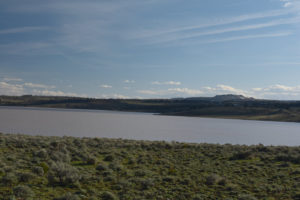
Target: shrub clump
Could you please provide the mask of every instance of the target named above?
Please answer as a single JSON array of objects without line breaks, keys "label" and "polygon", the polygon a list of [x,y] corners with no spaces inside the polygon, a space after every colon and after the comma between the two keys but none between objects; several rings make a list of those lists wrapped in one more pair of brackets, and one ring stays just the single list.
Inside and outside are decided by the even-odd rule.
[{"label": "shrub clump", "polygon": [[257,200],[257,198],[249,194],[242,194],[238,196],[238,200]]},{"label": "shrub clump", "polygon": [[238,152],[234,154],[233,155],[230,159],[233,160],[242,160],[249,159],[251,157],[252,153],[253,152],[248,151],[244,151],[242,152]]},{"label": "shrub clump", "polygon": [[80,200],[80,198],[78,197],[79,196],[71,193],[68,193],[60,197],[56,198],[53,199],[55,200]]},{"label": "shrub clump", "polygon": [[29,199],[33,197],[34,195],[33,191],[27,186],[21,185],[19,186],[17,186],[13,188],[13,193],[17,198],[24,199]]},{"label": "shrub clump", "polygon": [[2,177],[1,181],[2,183],[3,184],[7,186],[11,186],[14,185],[17,181],[17,177],[14,173],[10,172],[6,174]]},{"label": "shrub clump", "polygon": [[112,155],[107,155],[104,159],[104,161],[106,161],[110,162],[114,160],[114,156]]},{"label": "shrub clump", "polygon": [[106,191],[102,193],[101,198],[104,200],[118,200],[118,197],[114,194],[108,191]]},{"label": "shrub clump", "polygon": [[92,156],[88,156],[90,157],[86,158],[86,161],[87,165],[95,165],[97,160],[96,159],[96,158]]},{"label": "shrub clump", "polygon": [[52,163],[48,173],[48,181],[50,185],[53,185],[58,184],[64,186],[71,185],[75,185],[78,180],[80,179],[80,175],[78,173],[77,169],[70,165],[65,163],[59,162],[55,162],[57,163]]},{"label": "shrub clump", "polygon": [[48,156],[47,150],[46,149],[42,149],[38,151],[35,153],[35,156],[42,159],[46,159]]},{"label": "shrub clump", "polygon": [[23,172],[18,174],[18,178],[19,182],[28,182],[35,177],[32,173],[27,172]]},{"label": "shrub clump", "polygon": [[66,162],[70,162],[71,159],[68,153],[64,153],[60,151],[55,151],[51,153],[50,157],[53,161],[58,162],[56,161]]},{"label": "shrub clump", "polygon": [[207,185],[211,185],[220,184],[218,183],[223,184],[224,180],[225,182],[224,178],[223,178],[216,174],[210,174],[212,175],[208,175],[206,178],[205,184],[206,183]]},{"label": "shrub clump", "polygon": [[99,163],[96,168],[96,170],[100,171],[104,171],[109,169],[108,168],[105,164],[101,163]]},{"label": "shrub clump", "polygon": [[32,168],[32,172],[36,174],[36,175],[43,176],[44,174],[44,169],[43,168],[39,166],[36,166]]}]

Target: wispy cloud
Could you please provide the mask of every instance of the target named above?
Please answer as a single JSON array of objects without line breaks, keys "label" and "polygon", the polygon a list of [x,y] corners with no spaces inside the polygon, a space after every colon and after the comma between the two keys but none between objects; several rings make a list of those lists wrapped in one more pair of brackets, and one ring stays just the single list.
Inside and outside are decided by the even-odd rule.
[{"label": "wispy cloud", "polygon": [[24,89],[23,85],[17,84],[13,84],[5,82],[0,82],[0,95],[20,95],[24,94]]},{"label": "wispy cloud", "polygon": [[34,95],[51,96],[63,96],[80,97],[87,97],[87,95],[85,95],[69,92],[65,92],[57,90],[58,91],[48,90],[39,90],[35,89],[30,93]]},{"label": "wispy cloud", "polygon": [[137,92],[140,94],[148,95],[158,97],[164,97],[185,96],[191,96],[200,95],[204,93],[200,90],[193,89],[187,88],[168,88],[170,89],[162,90],[138,90]]},{"label": "wispy cloud", "polygon": [[135,80],[124,80],[124,84],[125,83],[129,84],[132,83],[130,84],[135,83]]},{"label": "wispy cloud", "polygon": [[23,85],[26,87],[33,88],[37,88],[50,89],[54,89],[55,87],[56,86],[48,85],[41,84],[29,83],[24,83]]},{"label": "wispy cloud", "polygon": [[224,94],[235,94],[239,95],[252,96],[250,95],[252,94],[245,90],[239,89],[236,88],[228,85],[220,84],[214,87],[212,87],[206,86],[207,87],[202,87],[203,93],[207,96],[211,95]]},{"label": "wispy cloud", "polygon": [[4,29],[0,30],[0,34],[8,34],[23,33],[27,32],[42,31],[48,30],[51,28],[49,27],[43,26],[37,27],[31,26],[27,26],[29,27],[21,27],[8,29]]},{"label": "wispy cloud", "polygon": [[161,30],[145,30],[138,32],[133,33],[129,38],[133,39],[144,38],[148,38],[153,37],[170,34],[183,32],[212,27],[231,24],[241,22],[257,19],[267,18],[274,17],[283,16],[291,13],[293,11],[289,10],[271,10],[273,11],[264,12],[249,14],[241,15],[233,17],[224,18],[212,20],[209,22],[203,22],[201,23],[188,26],[183,26],[177,27]]},{"label": "wispy cloud", "polygon": [[155,81],[150,83],[153,85],[181,85],[181,82],[175,81],[169,81],[163,82]]},{"label": "wispy cloud", "polygon": [[8,82],[12,81],[15,82],[20,82],[24,80],[20,78],[4,77],[6,78],[3,78],[3,81]]},{"label": "wispy cloud", "polygon": [[276,84],[272,85],[265,87],[252,88],[252,90],[248,92],[253,94],[253,96],[260,98],[272,99],[291,100],[299,100],[300,98],[300,85],[296,86],[290,86],[279,84]]},{"label": "wispy cloud", "polygon": [[57,87],[41,84],[27,83],[23,83],[13,84],[9,82],[12,81],[22,82],[23,80],[22,79],[14,78],[6,78],[6,82],[2,81],[1,83],[0,81],[0,95],[10,95],[17,96],[27,94],[37,95],[50,96],[68,96],[87,97],[87,95],[84,95],[76,93],[70,92],[66,92],[59,90],[51,90]]},{"label": "wispy cloud", "polygon": [[207,31],[200,31],[189,33],[185,33],[173,35],[168,35],[165,37],[160,37],[156,39],[153,39],[145,43],[152,44],[156,44],[169,42],[187,39],[194,38],[202,36],[206,36],[219,34],[231,32],[244,31],[248,30],[259,29],[275,26],[290,24],[299,23],[300,21],[300,17],[295,17],[297,18],[284,19],[276,20],[265,23],[254,24],[248,25],[242,25],[234,27],[220,29]]},{"label": "wispy cloud", "polygon": [[250,39],[261,38],[265,38],[282,37],[292,35],[293,33],[292,31],[289,31],[285,32],[281,32],[262,34],[256,34],[250,35],[236,36],[224,38],[207,40],[197,41],[191,42],[189,41],[177,42],[176,45],[195,45],[204,44],[215,43],[232,41]]},{"label": "wispy cloud", "polygon": [[300,86],[288,86],[280,84],[276,84],[265,87],[259,87],[247,89],[242,89],[234,87],[229,85],[220,84],[215,86],[210,86],[200,87],[199,89],[181,88],[171,88],[164,90],[138,90],[137,92],[148,97],[153,98],[162,98],[183,97],[187,97],[204,96],[211,97],[216,95],[231,94],[239,95],[243,95],[247,97],[252,97],[262,99],[276,99],[289,100],[300,99]]},{"label": "wispy cloud", "polygon": [[12,43],[4,44],[0,44],[0,54],[4,54],[21,55],[32,55],[39,54],[37,55],[50,54],[59,54],[57,50],[55,50],[55,46],[53,43],[41,42],[24,42],[16,43],[18,42],[14,42]]},{"label": "wispy cloud", "polygon": [[103,94],[101,95],[97,98],[111,99],[111,98],[114,99],[130,99],[131,97],[125,95],[119,94]]},{"label": "wispy cloud", "polygon": [[247,89],[241,89],[226,85],[221,84],[214,87],[202,87],[203,95],[207,96],[211,96],[219,94],[236,94],[243,95],[249,97],[253,97],[263,99],[293,100],[297,99],[298,101],[300,98],[300,85],[298,86],[289,86],[280,84],[276,84],[264,87],[259,87]]},{"label": "wispy cloud", "polygon": [[103,84],[99,86],[102,88],[104,88],[109,89],[107,88],[112,88],[112,86],[111,85]]},{"label": "wispy cloud", "polygon": [[193,95],[199,95],[203,94],[203,91],[194,89],[184,88],[171,88],[169,89],[168,90],[168,91],[173,93],[180,94],[195,96]]},{"label": "wispy cloud", "polygon": [[160,96],[163,95],[167,95],[167,92],[166,91],[158,90],[138,90],[137,92],[141,94],[149,95],[153,95],[158,96],[156,95]]},{"label": "wispy cloud", "polygon": [[211,96],[219,94],[241,94],[247,96],[251,96],[249,92],[239,89],[237,89],[231,86],[220,84],[214,87],[202,87],[198,89],[184,88],[171,88],[164,90],[153,90],[155,89],[149,90],[141,90],[137,91],[138,93],[150,96],[157,97],[181,97],[202,96]]},{"label": "wispy cloud", "polygon": [[[194,19],[184,20],[180,23],[174,20],[169,20],[168,23],[173,24],[171,27],[159,25],[159,28],[152,24],[150,25],[151,29],[145,29],[140,31],[136,28],[128,28],[120,26],[124,22],[122,17],[129,15],[130,9],[139,7],[141,5],[156,4],[160,1],[145,1],[131,0],[126,2],[118,0],[116,1],[86,1],[84,2],[77,0],[71,2],[65,1],[54,1],[43,3],[35,0],[25,4],[18,5],[10,4],[7,9],[11,12],[26,13],[49,13],[58,15],[58,19],[64,19],[58,21],[57,27],[37,26],[18,27],[9,29],[0,30],[0,34],[17,33],[48,30],[55,30],[57,34],[50,40],[43,40],[43,42],[28,42],[4,44],[0,45],[0,52],[7,54],[28,54],[43,53],[58,54],[57,49],[67,49],[76,52],[84,52],[102,54],[109,54],[110,50],[115,55],[114,45],[115,41],[127,42],[132,39],[137,40],[137,44],[156,44],[178,42],[182,40],[204,36],[220,34],[231,32],[259,29],[286,24],[298,23],[299,19],[288,18],[290,14],[296,12],[292,9],[283,9],[235,16],[210,20],[198,19]],[[216,30],[209,30],[209,29],[231,24],[247,22],[252,20],[273,18],[276,17],[283,17],[287,19],[273,20],[266,23],[236,26],[227,28],[220,28]],[[294,5],[296,1],[291,0],[283,3],[290,3]],[[169,27],[165,29],[161,29],[160,27]]]},{"label": "wispy cloud", "polygon": [[287,8],[291,8],[293,11],[300,12],[300,0],[281,0],[283,3],[283,7]]},{"label": "wispy cloud", "polygon": [[289,86],[278,84],[274,84],[276,85],[267,86],[269,87],[259,88],[254,88],[251,90],[258,92],[299,92],[300,94],[300,86]]}]

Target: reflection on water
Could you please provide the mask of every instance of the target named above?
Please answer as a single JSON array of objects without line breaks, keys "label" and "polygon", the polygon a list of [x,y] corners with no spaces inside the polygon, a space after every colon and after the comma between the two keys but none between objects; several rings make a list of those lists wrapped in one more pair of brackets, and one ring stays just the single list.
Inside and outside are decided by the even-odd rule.
[{"label": "reflection on water", "polygon": [[144,140],[159,140],[189,142],[202,143],[216,143],[247,144],[282,145],[300,145],[300,123],[272,122],[223,119],[199,118],[167,116],[163,116],[141,113],[120,112],[108,111],[82,110],[49,109],[37,108],[0,107],[0,132],[9,133],[19,133],[36,135],[59,136],[94,137],[122,138]]}]

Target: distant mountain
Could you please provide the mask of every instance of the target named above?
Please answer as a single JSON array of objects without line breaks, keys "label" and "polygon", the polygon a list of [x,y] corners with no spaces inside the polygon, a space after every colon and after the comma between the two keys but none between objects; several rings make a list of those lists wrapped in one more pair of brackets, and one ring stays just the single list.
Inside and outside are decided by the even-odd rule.
[{"label": "distant mountain", "polygon": [[242,101],[247,100],[247,101],[251,100],[255,100],[254,98],[250,97],[246,97],[242,95],[227,94],[225,95],[217,95],[213,97],[198,97],[182,98],[177,98],[177,100],[199,100],[212,101],[216,101],[220,102],[225,101]]},{"label": "distant mountain", "polygon": [[234,101],[249,100],[254,100],[254,98],[250,97],[246,97],[242,95],[238,95],[229,94],[225,95],[217,95],[211,99],[214,101]]}]

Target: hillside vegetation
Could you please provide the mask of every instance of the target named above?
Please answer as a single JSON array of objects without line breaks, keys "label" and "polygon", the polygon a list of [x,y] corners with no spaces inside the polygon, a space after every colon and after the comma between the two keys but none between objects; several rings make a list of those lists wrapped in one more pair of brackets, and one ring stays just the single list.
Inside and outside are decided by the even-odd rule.
[{"label": "hillside vegetation", "polygon": [[232,199],[247,200],[264,199],[268,200],[277,199],[300,199],[300,147],[276,147],[259,145],[251,146],[204,144],[197,144],[139,141],[116,139],[32,136],[5,134],[0,134],[0,199],[26,199],[87,200],[99,199],[108,200],[139,200],[143,199],[172,200]]},{"label": "hillside vegetation", "polygon": [[258,120],[280,121],[293,122],[300,122],[300,101],[282,101],[260,100],[245,97],[238,95],[220,95],[215,97],[209,98],[202,97],[181,99],[99,99],[87,98],[65,97],[58,97],[36,96],[27,95],[18,97],[8,96],[0,96],[0,106],[30,106],[37,107],[60,108],[85,109],[110,110],[144,112],[156,113],[164,115],[173,115],[182,116],[228,118]]}]

